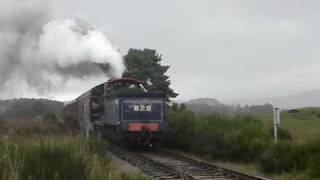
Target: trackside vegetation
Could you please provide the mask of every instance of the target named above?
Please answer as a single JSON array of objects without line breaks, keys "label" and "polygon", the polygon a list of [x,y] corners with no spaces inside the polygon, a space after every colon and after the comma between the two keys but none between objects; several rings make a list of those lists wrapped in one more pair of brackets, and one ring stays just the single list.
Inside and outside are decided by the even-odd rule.
[{"label": "trackside vegetation", "polygon": [[19,122],[1,122],[0,149],[0,179],[7,180],[96,180],[103,180],[107,179],[116,180],[146,179],[141,173],[132,173],[121,171],[118,166],[114,164],[111,158],[107,152],[109,145],[106,141],[95,139],[86,140],[84,137],[67,135],[64,129],[54,116],[49,115],[42,119],[36,119],[25,121],[18,126]]},{"label": "trackside vegetation", "polygon": [[181,149],[202,154],[209,154],[213,157],[225,160],[240,161],[249,162],[255,159],[271,144],[272,140],[267,129],[265,129],[262,123],[258,120],[248,116],[244,117],[237,117],[226,119],[218,115],[212,116],[195,116],[190,110],[181,110],[179,111],[172,111],[168,112],[168,119],[169,123],[168,128],[168,136],[172,136],[172,138],[166,138],[169,145]]},{"label": "trackside vegetation", "polygon": [[293,143],[291,135],[289,131],[281,128],[279,132],[280,137],[280,141],[275,145],[273,141],[272,131],[265,125],[264,121],[251,116],[242,116],[226,117],[219,115],[198,116],[182,106],[182,108],[171,108],[167,113],[168,129],[166,133],[165,143],[168,147],[193,153],[208,156],[212,159],[232,162],[247,163],[255,163],[262,172],[270,174],[295,173],[304,173],[308,175],[310,179],[320,177],[320,141],[312,141],[301,144]]}]

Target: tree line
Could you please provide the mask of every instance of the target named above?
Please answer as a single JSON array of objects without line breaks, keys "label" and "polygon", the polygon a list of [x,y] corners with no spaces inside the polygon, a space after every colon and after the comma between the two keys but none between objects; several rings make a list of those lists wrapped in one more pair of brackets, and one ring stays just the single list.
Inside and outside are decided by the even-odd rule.
[{"label": "tree line", "polygon": [[52,100],[44,99],[35,99],[19,98],[21,99],[4,100],[0,100],[0,118],[3,119],[13,119],[30,118],[34,118],[38,116],[43,116],[47,114],[54,114],[58,115],[60,114],[64,104],[61,102]]}]

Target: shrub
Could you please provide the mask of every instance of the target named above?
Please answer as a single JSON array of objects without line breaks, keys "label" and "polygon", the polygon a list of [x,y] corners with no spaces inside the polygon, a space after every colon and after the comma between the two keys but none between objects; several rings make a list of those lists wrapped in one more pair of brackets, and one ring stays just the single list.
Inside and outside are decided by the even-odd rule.
[{"label": "shrub", "polygon": [[166,138],[166,144],[172,147],[187,151],[192,151],[201,154],[208,154],[215,158],[237,161],[250,162],[257,158],[267,147],[271,142],[271,137],[267,129],[265,129],[262,122],[254,118],[247,116],[243,117],[239,116],[232,118],[226,118],[218,115],[206,116],[196,116],[191,112],[185,109],[181,110],[175,111],[169,111],[167,115],[168,123],[168,132]]},{"label": "shrub", "polygon": [[271,148],[260,157],[260,165],[263,171],[267,173],[273,173],[292,172],[309,170],[311,175],[315,177],[320,177],[320,165],[320,142],[314,142],[303,144],[297,145],[287,142],[281,142]]},{"label": "shrub", "polygon": [[8,132],[7,122],[3,119],[0,118],[0,135],[3,135]]},{"label": "shrub", "polygon": [[43,118],[43,119],[47,121],[51,121],[55,122],[58,121],[58,117],[54,114],[52,113],[48,113],[44,115]]},{"label": "shrub", "polygon": [[267,129],[264,125],[262,121],[249,116],[239,116],[232,118],[227,118],[219,115],[205,116],[196,116],[187,109],[177,109],[173,111],[169,110],[167,113],[168,131],[166,134],[165,142],[169,147],[173,147],[181,150],[194,152],[199,154],[208,155],[215,159],[226,160],[240,162],[257,162],[263,171],[267,173],[300,172],[307,171],[312,177],[320,178],[320,142],[312,142],[304,144],[293,144],[291,141],[292,137],[289,131],[279,127],[278,133],[280,140],[275,146],[272,139],[273,129]]},{"label": "shrub", "polygon": [[309,160],[309,167],[310,175],[314,177],[320,177],[320,152],[319,152],[315,154],[314,154],[312,158],[310,159]]},{"label": "shrub", "polygon": [[225,140],[227,145],[228,152],[227,157],[231,160],[246,162],[249,162],[254,160],[268,147],[271,142],[270,134],[269,136],[267,129],[265,129],[260,121],[252,119],[246,119],[248,118],[243,119],[234,119],[232,123],[238,124],[229,134]]},{"label": "shrub", "polygon": [[288,110],[288,113],[299,113],[299,110],[297,109],[292,109]]},{"label": "shrub", "polygon": [[[279,140],[292,141],[292,136],[289,130],[281,128],[282,127],[279,127],[277,133],[278,131],[278,138]],[[274,136],[274,130],[275,129],[271,128],[269,130],[271,136]]]},{"label": "shrub", "polygon": [[169,128],[167,130],[165,135],[166,137],[165,139],[167,144],[171,147],[178,148],[187,151],[189,151],[193,140],[190,138],[193,137],[194,130],[193,130],[195,122],[195,118],[194,114],[190,111],[183,109],[184,110],[179,110],[179,113],[175,113],[174,111],[169,111],[167,114],[168,124]]},{"label": "shrub", "polygon": [[[268,150],[261,156],[259,162],[261,167],[264,172],[269,173],[274,172],[279,170],[281,171],[283,171],[277,168],[281,163],[277,156],[282,156],[273,152],[276,150]],[[279,147],[276,149],[285,150],[287,153],[287,151],[290,147],[289,148],[288,144],[282,144],[279,146],[280,145],[276,146]]]},{"label": "shrub", "polygon": [[304,152],[303,154],[303,149],[286,142],[280,142],[265,153],[261,156],[260,160],[260,164],[262,168],[263,171],[267,173],[278,173],[301,169],[301,167],[305,167],[307,161],[306,161],[302,155],[306,153]]},{"label": "shrub", "polygon": [[283,140],[292,141],[292,136],[289,130],[281,128],[278,128],[278,136],[280,140]]}]

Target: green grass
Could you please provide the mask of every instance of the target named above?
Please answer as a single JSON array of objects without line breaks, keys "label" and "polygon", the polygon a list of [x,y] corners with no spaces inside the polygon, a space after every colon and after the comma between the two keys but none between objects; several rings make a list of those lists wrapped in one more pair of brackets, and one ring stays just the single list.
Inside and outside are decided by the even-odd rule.
[{"label": "green grass", "polygon": [[260,167],[255,163],[242,163],[223,161],[214,159],[207,155],[199,156],[201,155],[194,155],[193,153],[189,153],[176,151],[176,153],[179,153],[185,156],[187,156],[209,163],[211,163],[220,167],[224,167],[225,168],[230,169],[244,173],[250,174],[254,175],[268,178],[276,180],[312,180],[312,177],[308,176],[308,174],[303,172],[295,172],[276,174],[266,174],[262,172],[261,171]]},{"label": "green grass", "polygon": [[108,144],[103,141],[93,140],[87,141],[83,138],[77,137],[69,137],[60,135],[62,136],[47,136],[43,137],[35,136],[16,136],[10,137],[6,136],[2,136],[0,140],[0,179],[9,180],[63,180],[87,180],[122,179],[126,180],[135,179],[145,179],[144,175],[137,173],[133,173],[121,172],[112,162],[107,153]]},{"label": "green grass", "polygon": [[[291,112],[285,111],[281,112],[281,122],[280,127],[284,129],[289,130],[293,138],[293,142],[296,143],[305,143],[307,142],[320,140],[320,108],[303,108],[301,109],[297,109],[298,112]],[[264,117],[265,123],[267,127],[272,128],[273,126],[273,121],[272,117]]]},{"label": "green grass", "polygon": [[298,172],[296,173],[290,172],[292,173],[273,174],[266,174],[262,173],[257,165],[252,163],[253,164],[243,163],[233,163],[229,162],[219,161],[212,160],[213,163],[219,166],[234,170],[241,172],[255,175],[263,177],[265,177],[276,180],[311,180],[312,178],[305,173]]},{"label": "green grass", "polygon": [[4,120],[0,121],[0,179],[3,180],[106,180],[110,179],[121,180],[147,179],[141,172],[128,172],[128,170],[123,170],[112,161],[108,153],[109,144],[105,141],[96,139],[92,139],[88,140],[80,135],[76,136],[69,136],[66,127],[58,119],[53,116],[44,116],[46,117],[21,119],[13,120]]}]

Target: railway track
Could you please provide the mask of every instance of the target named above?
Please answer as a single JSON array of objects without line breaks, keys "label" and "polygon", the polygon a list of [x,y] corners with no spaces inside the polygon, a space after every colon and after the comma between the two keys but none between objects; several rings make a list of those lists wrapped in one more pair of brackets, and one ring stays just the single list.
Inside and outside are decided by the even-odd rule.
[{"label": "railway track", "polygon": [[223,180],[221,179],[236,180],[268,180],[265,178],[247,174],[224,168],[219,167],[196,160],[171,152],[162,150],[152,151],[144,152],[146,151],[132,151],[117,147],[113,147],[111,150],[112,153],[122,159],[139,168],[147,175],[155,179],[182,179],[199,180],[205,179],[207,180],[212,179],[216,179]]}]

